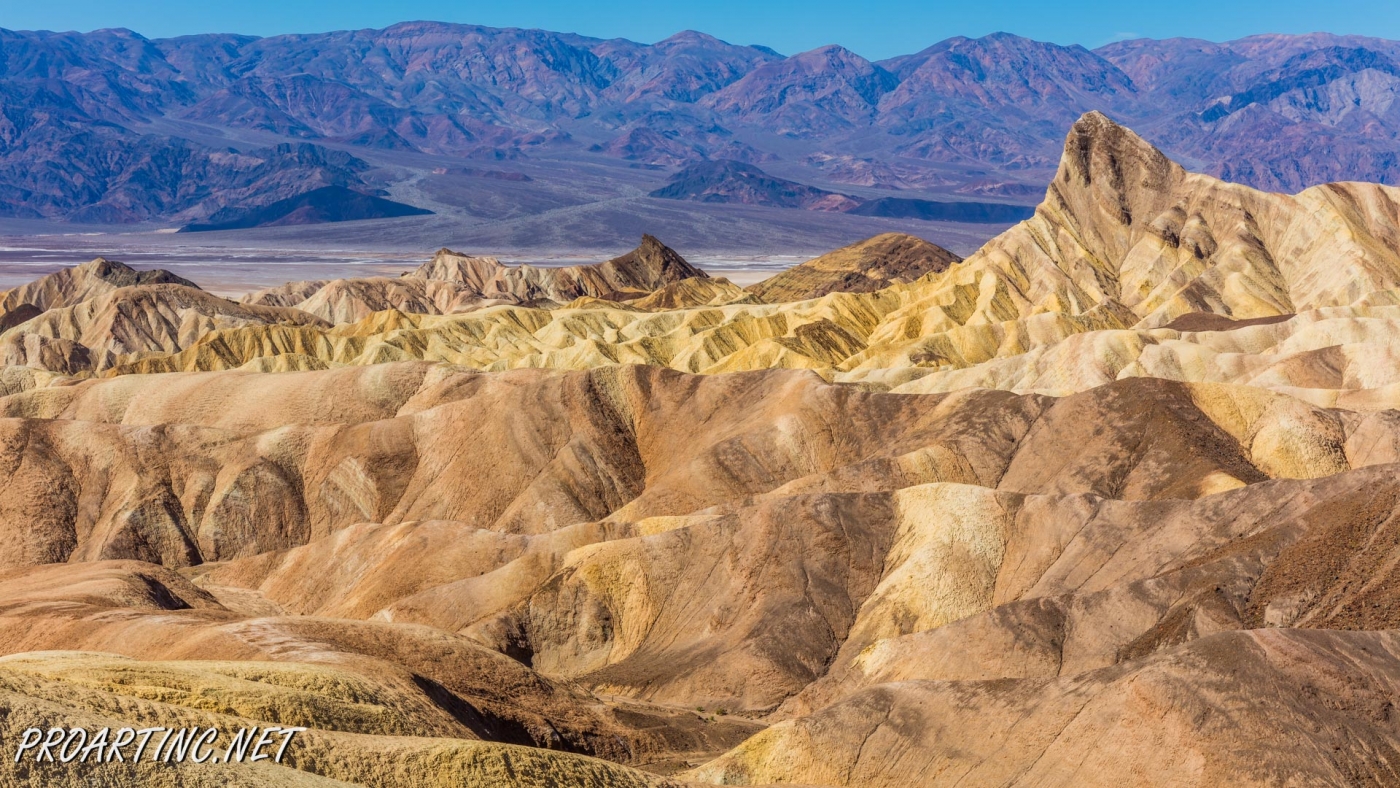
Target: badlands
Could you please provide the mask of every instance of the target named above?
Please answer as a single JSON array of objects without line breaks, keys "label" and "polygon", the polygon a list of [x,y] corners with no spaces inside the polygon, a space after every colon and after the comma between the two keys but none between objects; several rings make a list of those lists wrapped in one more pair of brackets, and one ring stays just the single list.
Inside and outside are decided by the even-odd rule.
[{"label": "badlands", "polygon": [[755,785],[857,786],[1400,785],[1400,236],[1400,189],[1351,182],[1274,195],[1187,172],[1128,130],[1093,112],[1071,128],[1057,174],[1035,214],[964,260],[920,239],[887,234],[816,259],[748,288],[708,276],[653,237],[614,261],[562,269],[518,267],[444,250],[405,276],[291,283],[230,302],[176,276],[99,259],[0,296],[0,741],[11,747],[27,727],[305,726],[281,763],[2,763],[0,785],[610,786]]}]

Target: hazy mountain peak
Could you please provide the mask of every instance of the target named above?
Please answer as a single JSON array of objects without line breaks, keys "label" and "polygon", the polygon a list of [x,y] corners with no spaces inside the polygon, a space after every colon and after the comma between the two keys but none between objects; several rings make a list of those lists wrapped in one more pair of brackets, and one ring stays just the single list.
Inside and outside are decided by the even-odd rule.
[{"label": "hazy mountain peak", "polygon": [[728,47],[733,45],[714,36],[695,30],[683,30],[657,42],[653,45],[659,48],[677,45],[703,45],[709,47]]},{"label": "hazy mountain peak", "polygon": [[120,27],[115,28],[102,28],[91,31],[94,35],[104,35],[117,38],[125,38],[144,42],[149,40],[144,36],[128,28]]},{"label": "hazy mountain peak", "polygon": [[880,97],[898,86],[898,78],[845,47],[833,44],[760,65],[741,79],[701,101],[716,109],[743,117],[774,114],[769,124],[781,132],[798,137],[812,132],[788,130],[788,125],[798,118],[806,125],[821,130],[867,121]]},{"label": "hazy mountain peak", "polygon": [[787,60],[804,63],[821,63],[838,64],[854,66],[858,68],[873,68],[874,64],[858,54],[838,44],[834,43],[820,46],[791,56]]}]

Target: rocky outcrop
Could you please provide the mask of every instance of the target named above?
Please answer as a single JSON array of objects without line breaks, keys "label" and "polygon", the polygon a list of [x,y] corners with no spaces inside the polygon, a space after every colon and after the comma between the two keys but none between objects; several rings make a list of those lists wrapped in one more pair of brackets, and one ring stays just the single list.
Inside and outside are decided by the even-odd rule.
[{"label": "rocky outcrop", "polygon": [[[1362,753],[1395,748],[1395,735],[1372,709],[1383,708],[1394,690],[1398,646],[1389,633],[1259,630],[1217,634],[1122,664],[1062,678],[983,681],[909,681],[879,685],[807,717],[772,727],[731,753],[683,777],[707,784],[762,785],[777,782],[837,786],[900,786],[957,784],[1040,785],[1270,785],[1281,770],[1321,784],[1363,779],[1385,782],[1395,779],[1390,767]],[[1279,749],[1267,743],[1281,736],[1307,745]]]},{"label": "rocky outcrop", "polygon": [[[323,785],[329,770],[337,784],[407,785],[429,771],[438,778],[475,784],[653,786],[673,784],[631,768],[585,756],[586,752],[645,764],[669,743],[713,747],[755,729],[741,722],[706,726],[697,715],[630,703],[619,717],[600,710],[597,699],[571,682],[548,679],[511,659],[464,638],[418,626],[287,617],[267,608],[247,613],[231,589],[215,596],[163,567],[131,561],[103,561],[75,568],[39,567],[0,578],[6,634],[1,648],[9,655],[64,641],[86,648],[58,655],[26,654],[0,659],[0,677],[9,711],[6,731],[17,734],[28,724],[71,714],[70,726],[112,727],[143,722],[225,727],[223,749],[239,727],[280,725],[310,728],[291,743],[283,765],[222,764],[223,778],[237,785]],[[187,784],[212,784],[209,767],[160,763],[133,764],[129,751],[124,762],[89,762],[87,776],[58,764],[15,768],[43,770],[45,784],[80,785],[95,773],[116,784],[144,784],[176,774]],[[289,645],[299,653],[293,662],[279,658]]]},{"label": "rocky outcrop", "polygon": [[771,303],[809,300],[835,292],[871,292],[896,284],[911,282],[931,273],[939,273],[961,260],[958,256],[934,244],[914,236],[888,232],[839,249],[793,267],[747,288],[762,300]]},{"label": "rocky outcrop", "polygon": [[663,311],[710,306],[720,306],[743,303],[761,303],[753,295],[724,278],[711,278],[707,276],[690,278],[668,284],[647,295],[625,302],[630,308],[648,311]]},{"label": "rocky outcrop", "polygon": [[206,336],[225,330],[272,325],[329,327],[326,323],[305,312],[286,308],[242,305],[189,286],[177,284],[147,284],[115,289],[69,306],[49,309],[0,334],[0,356],[6,365],[29,366],[67,374],[95,373],[148,356],[178,353]]},{"label": "rocky outcrop", "polygon": [[386,310],[415,314],[446,315],[498,304],[537,305],[560,305],[582,298],[621,300],[640,298],[669,285],[708,276],[654,237],[645,234],[639,247],[621,256],[598,264],[550,268],[527,265],[508,266],[491,257],[476,257],[442,249],[417,269],[398,278],[379,277],[295,283],[250,294],[243,299],[245,303],[291,306],[336,324],[354,323]]},{"label": "rocky outcrop", "polygon": [[476,258],[442,249],[429,261],[412,273],[411,277],[457,283],[485,298],[504,299],[522,303],[544,299],[565,303],[581,297],[612,299],[641,296],[669,284],[707,275],[653,236],[644,235],[639,246],[626,254],[599,264],[549,268],[526,265],[506,266],[491,258]]},{"label": "rocky outcrop", "polygon": [[197,289],[197,285],[168,271],[160,270],[136,270],[120,262],[99,258],[87,263],[55,272],[26,285],[4,292],[0,297],[0,311],[5,312],[6,329],[16,324],[17,317],[8,317],[27,304],[41,311],[72,306],[121,288],[147,285],[174,284]]},{"label": "rocky outcrop", "polygon": [[240,303],[261,306],[294,307],[313,295],[328,284],[330,280],[308,280],[288,283],[267,288],[246,294],[239,299]]}]

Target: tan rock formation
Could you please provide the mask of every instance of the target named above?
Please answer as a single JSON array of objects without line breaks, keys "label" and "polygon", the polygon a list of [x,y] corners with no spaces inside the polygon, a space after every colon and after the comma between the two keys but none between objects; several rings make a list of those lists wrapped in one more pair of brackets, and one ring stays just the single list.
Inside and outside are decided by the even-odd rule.
[{"label": "tan rock formation", "polygon": [[291,282],[249,293],[239,299],[240,303],[262,306],[294,307],[313,295],[328,284],[330,280],[306,280]]},{"label": "tan rock formation", "polygon": [[[416,270],[397,278],[377,277],[316,282],[298,282],[253,293],[243,299],[244,303],[295,307],[336,324],[357,322],[385,310],[432,315],[453,314],[496,304],[562,304],[585,298],[620,300],[645,296],[654,291],[695,278],[705,279],[707,275],[653,237],[645,234],[640,245],[631,252],[603,263],[555,268],[504,265],[494,258],[463,255],[444,248]],[[662,297],[662,303],[690,306],[706,305],[717,298],[713,292],[707,299]],[[740,300],[742,293],[727,300]]]},{"label": "tan rock formation", "polygon": [[[632,780],[618,784],[650,784],[644,775],[566,753],[591,753],[626,762],[647,763],[679,753],[712,751],[735,743],[760,727],[744,720],[708,725],[694,713],[624,702],[608,708],[575,684],[547,679],[522,664],[460,636],[419,626],[280,616],[239,611],[237,596],[230,606],[167,569],[139,562],[119,561],[33,568],[0,575],[0,618],[7,624],[0,650],[31,654],[0,659],[0,683],[17,676],[43,679],[50,686],[40,697],[69,708],[68,715],[94,709],[135,721],[160,716],[181,725],[282,725],[312,728],[312,740],[331,731],[356,735],[336,747],[347,764],[340,780],[359,781],[350,762],[375,737],[411,737],[422,746],[451,747],[476,741],[523,745],[557,751],[538,759],[545,770],[594,770]],[[292,759],[292,766],[319,771],[315,746]],[[398,775],[401,785],[419,784],[411,773]],[[493,750],[509,761],[512,747]]]},{"label": "tan rock formation", "polygon": [[[724,278],[694,277],[665,285],[642,297],[626,302],[629,307],[646,311],[666,311],[702,307],[760,303],[756,297]],[[573,302],[568,306],[575,306],[578,302]],[[596,305],[606,308],[605,304]]]},{"label": "tan rock formation", "polygon": [[115,289],[69,306],[52,308],[0,334],[0,357],[6,365],[29,366],[67,374],[90,373],[129,363],[142,357],[177,353],[213,332],[253,326],[327,326],[323,321],[297,309],[244,305],[180,284],[149,284]]},{"label": "tan rock formation", "polygon": [[639,246],[626,254],[603,263],[556,268],[540,268],[528,265],[504,266],[493,258],[475,258],[442,249],[428,262],[415,271],[412,276],[428,279],[458,282],[488,298],[508,298],[518,302],[547,299],[563,303],[582,297],[608,298],[617,294],[643,294],[685,279],[705,276],[704,272],[690,265],[681,256],[652,236],[644,235]]},{"label": "tan rock formation", "polygon": [[910,681],[876,686],[809,717],[774,726],[720,759],[684,776],[706,783],[741,785],[788,783],[831,786],[1028,785],[1273,785],[1282,776],[1314,784],[1391,783],[1397,778],[1391,765],[1369,753],[1393,751],[1397,743],[1393,727],[1380,719],[1396,690],[1397,645],[1391,633],[1258,630],[1219,634],[1117,666],[1057,679],[978,681]]},{"label": "tan rock formation", "polygon": [[9,313],[26,304],[36,307],[41,311],[75,305],[121,288],[145,285],[173,284],[196,288],[195,284],[168,271],[158,270],[137,271],[120,262],[107,260],[99,257],[88,263],[59,271],[41,278],[29,284],[4,292],[0,297],[0,313]]},{"label": "tan rock formation", "polygon": [[805,262],[747,288],[764,302],[773,303],[809,300],[835,292],[870,292],[896,284],[911,282],[931,273],[939,273],[961,260],[958,256],[934,244],[911,235],[896,233],[885,233],[842,248]]}]

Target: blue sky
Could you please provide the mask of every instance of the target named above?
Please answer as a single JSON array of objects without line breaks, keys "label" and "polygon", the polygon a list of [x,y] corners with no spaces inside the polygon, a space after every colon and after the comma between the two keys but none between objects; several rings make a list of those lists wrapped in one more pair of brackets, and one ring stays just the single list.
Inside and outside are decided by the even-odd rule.
[{"label": "blue sky", "polygon": [[999,30],[1063,44],[1078,43],[1092,48],[1120,38],[1190,36],[1219,41],[1267,32],[1296,33],[1320,31],[1361,34],[1400,39],[1400,0],[1177,0],[1167,3],[1143,3],[1130,0],[967,0],[926,2],[850,0],[692,0],[683,4],[652,0],[494,0],[490,2],[427,0],[309,2],[297,0],[0,0],[0,27],[18,29],[89,30],[106,27],[128,27],[152,38],[202,32],[236,32],[262,35],[382,26],[414,18],[503,26],[530,27],[652,42],[684,29],[698,29],[735,43],[762,43],[787,54],[837,42],[873,60],[910,52],[954,35],[978,36]]}]

